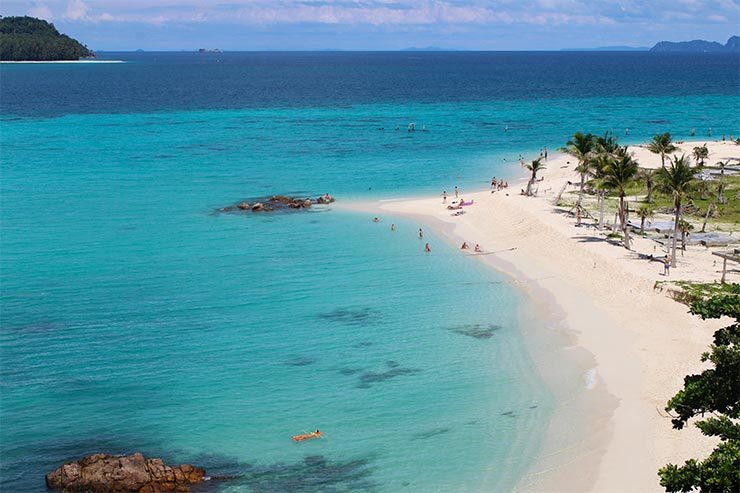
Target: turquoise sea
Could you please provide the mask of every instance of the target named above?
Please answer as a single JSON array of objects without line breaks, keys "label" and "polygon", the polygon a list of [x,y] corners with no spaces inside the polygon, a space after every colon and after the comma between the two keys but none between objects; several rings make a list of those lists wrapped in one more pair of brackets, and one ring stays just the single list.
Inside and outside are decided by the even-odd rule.
[{"label": "turquoise sea", "polygon": [[[483,188],[492,175],[516,177],[518,155],[535,156],[543,146],[556,150],[575,130],[602,132],[611,129],[627,143],[644,141],[655,132],[669,131],[686,140],[694,127],[699,135],[740,135],[740,61],[734,56],[544,53],[204,54],[105,54],[126,64],[0,66],[0,491],[44,492],[43,475],[63,462],[97,451],[124,453],[135,451],[204,466],[214,478],[202,491],[301,492],[435,492],[510,491],[537,455],[556,398],[538,377],[521,335],[521,314],[530,304],[513,285],[426,230],[424,242],[417,239],[418,224],[389,216],[374,224],[368,216],[325,207],[291,213],[219,214],[217,208],[275,193],[315,197],[328,191],[340,201],[394,197]],[[319,427],[324,438],[296,445],[289,437]]]}]

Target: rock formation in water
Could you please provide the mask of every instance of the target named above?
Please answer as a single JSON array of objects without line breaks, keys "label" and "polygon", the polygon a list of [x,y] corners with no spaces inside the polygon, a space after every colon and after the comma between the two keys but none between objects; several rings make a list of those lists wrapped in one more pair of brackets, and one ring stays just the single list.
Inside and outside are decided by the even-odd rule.
[{"label": "rock formation in water", "polygon": [[306,209],[315,204],[328,204],[336,201],[331,195],[326,194],[315,199],[294,197],[279,195],[257,200],[253,202],[247,201],[241,201],[234,205],[225,207],[218,209],[219,212],[233,212],[248,211],[255,212],[294,209]]},{"label": "rock formation in water", "polygon": [[202,483],[205,478],[205,470],[187,464],[174,467],[166,465],[161,459],[156,458],[148,459],[138,452],[127,456],[117,456],[100,453],[88,456],[78,461],[72,461],[47,474],[45,478],[47,487],[69,493],[77,492],[94,493],[100,492],[125,493],[134,492],[139,493],[190,492],[188,485]]}]

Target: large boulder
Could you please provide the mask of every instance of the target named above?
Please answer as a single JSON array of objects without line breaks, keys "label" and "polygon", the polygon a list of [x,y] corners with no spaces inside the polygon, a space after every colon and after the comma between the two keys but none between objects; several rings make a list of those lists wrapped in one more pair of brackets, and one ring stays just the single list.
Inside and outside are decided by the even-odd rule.
[{"label": "large boulder", "polygon": [[188,485],[201,483],[205,478],[205,470],[187,464],[174,467],[167,465],[159,458],[148,459],[138,452],[127,456],[117,456],[100,453],[88,456],[78,461],[72,461],[47,474],[45,478],[47,487],[69,493],[77,492],[94,493],[100,492],[125,493],[135,492],[140,493],[189,492]]}]

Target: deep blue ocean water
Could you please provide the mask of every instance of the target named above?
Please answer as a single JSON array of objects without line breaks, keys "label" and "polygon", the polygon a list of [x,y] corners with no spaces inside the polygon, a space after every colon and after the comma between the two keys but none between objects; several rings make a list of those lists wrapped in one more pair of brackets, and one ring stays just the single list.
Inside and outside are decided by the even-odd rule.
[{"label": "deep blue ocean water", "polygon": [[[519,313],[529,303],[511,286],[427,231],[433,254],[425,255],[413,222],[389,217],[376,224],[363,214],[342,212],[328,207],[290,214],[253,215],[217,214],[216,209],[240,200],[280,193],[317,196],[328,191],[341,200],[388,197],[484,187],[491,175],[515,176],[517,156],[559,146],[576,130],[603,132],[612,128],[626,142],[645,141],[652,133],[669,131],[684,140],[694,127],[699,135],[740,135],[740,62],[736,56],[634,53],[107,53],[102,57],[127,60],[121,64],[0,65],[0,490],[43,492],[43,474],[66,460],[101,450],[117,453],[139,450],[171,460],[205,465],[212,475],[233,477],[205,487],[217,491],[509,491],[535,457],[555,401],[536,373],[521,338]],[[293,444],[289,436],[319,427],[327,434],[321,441]],[[406,132],[409,121],[429,131]]]}]

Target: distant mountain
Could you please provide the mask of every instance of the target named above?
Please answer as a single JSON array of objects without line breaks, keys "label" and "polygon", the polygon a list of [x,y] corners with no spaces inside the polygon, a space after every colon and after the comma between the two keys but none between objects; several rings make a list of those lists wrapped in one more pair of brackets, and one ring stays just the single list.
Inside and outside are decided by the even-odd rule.
[{"label": "distant mountain", "polygon": [[658,43],[649,50],[652,52],[688,52],[723,53],[731,53],[733,52],[740,53],[740,38],[737,36],[733,36],[728,39],[727,43],[723,45],[717,42],[713,42],[702,40],[696,40],[680,42],[676,42],[662,41]]},{"label": "distant mountain", "polygon": [[0,60],[7,61],[44,61],[77,60],[86,57],[93,57],[94,55],[88,48],[76,40],[58,32],[54,25],[43,20],[26,16],[21,17],[8,17],[0,18]]},{"label": "distant mountain", "polygon": [[648,47],[643,47],[621,46],[604,46],[606,47],[586,48],[579,48],[563,49],[560,51],[648,51],[651,49]]}]

